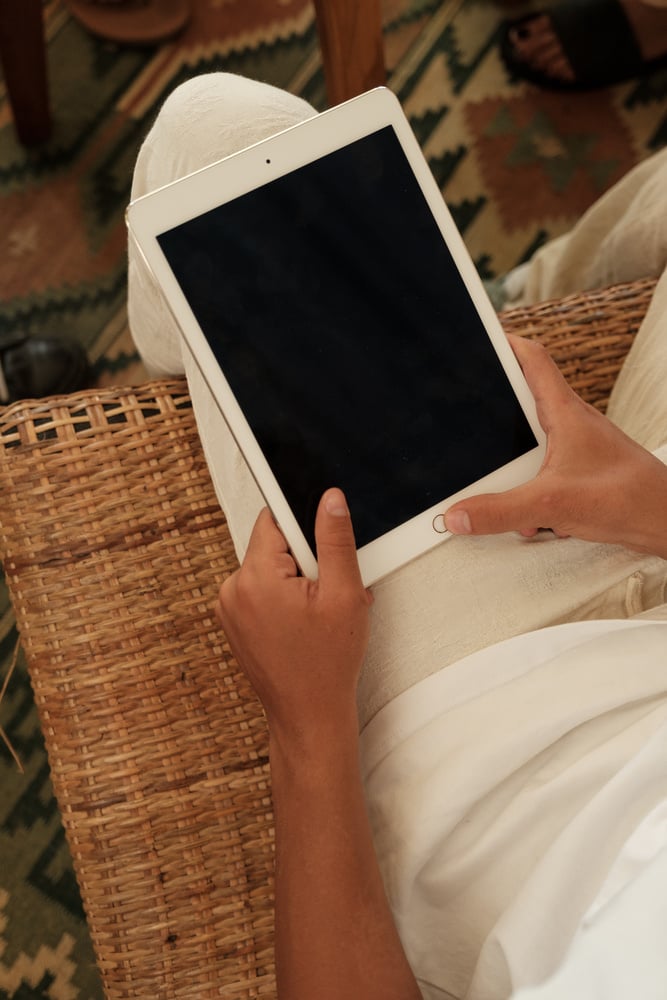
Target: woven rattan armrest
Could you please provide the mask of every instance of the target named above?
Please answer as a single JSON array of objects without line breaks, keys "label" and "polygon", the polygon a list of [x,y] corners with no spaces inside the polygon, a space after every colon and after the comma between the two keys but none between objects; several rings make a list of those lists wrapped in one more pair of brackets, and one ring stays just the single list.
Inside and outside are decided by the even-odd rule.
[{"label": "woven rattan armrest", "polygon": [[231,541],[207,473],[184,379],[125,390],[107,390],[12,406],[0,423],[1,549],[50,760],[54,790],[60,806],[105,988],[109,997],[250,997],[273,992],[272,925],[272,833],[266,733],[261,709],[235,664],[211,615],[218,584],[236,565]]},{"label": "woven rattan armrest", "polygon": [[[27,658],[59,803],[108,997],[246,998],[273,994],[272,822],[266,729],[261,709],[234,661],[212,614],[218,583],[236,567],[232,544],[207,471],[183,378],[126,389],[94,390],[66,397],[14,404],[0,413],[0,550]],[[541,338],[578,389],[601,407],[648,303],[654,283],[644,281],[504,315],[506,328]]]},{"label": "woven rattan armrest", "polygon": [[649,305],[656,283],[655,278],[616,285],[526,307],[514,309],[500,315],[506,332],[527,335],[540,341],[550,353],[573,388],[588,402],[604,411],[616,378]]}]

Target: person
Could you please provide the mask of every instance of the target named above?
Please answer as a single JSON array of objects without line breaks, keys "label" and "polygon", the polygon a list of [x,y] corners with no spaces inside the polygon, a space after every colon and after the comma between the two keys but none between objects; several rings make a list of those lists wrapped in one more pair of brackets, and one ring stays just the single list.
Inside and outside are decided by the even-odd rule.
[{"label": "person", "polygon": [[513,76],[550,90],[585,91],[643,77],[667,65],[667,0],[567,0],[503,23],[499,47],[505,64]]},{"label": "person", "polygon": [[[667,779],[666,594],[667,345],[661,327],[667,308],[667,279],[663,276],[603,417],[574,397],[542,349],[519,338],[513,345],[536,396],[549,441],[546,465],[534,482],[504,495],[471,498],[446,513],[455,537],[376,584],[371,595],[359,583],[350,513],[335,483],[322,499],[317,520],[319,582],[298,578],[293,562],[211,397],[139,252],[130,240],[128,309],[133,337],[153,375],[185,372],[214,484],[243,567],[220,591],[219,615],[233,649],[264,702],[268,720],[276,827],[276,957],[280,997],[501,997],[549,988],[549,979],[575,962],[579,982],[586,982],[586,928],[596,935],[611,911],[661,859]],[[272,87],[223,73],[191,79],[168,98],[138,156],[133,183],[133,198],[316,113],[303,101]],[[667,248],[660,224],[667,156],[656,154],[595,205],[570,236],[546,247],[507,283],[515,300],[567,292],[579,276],[587,285],[665,271]],[[635,965],[662,984],[659,953]]]}]

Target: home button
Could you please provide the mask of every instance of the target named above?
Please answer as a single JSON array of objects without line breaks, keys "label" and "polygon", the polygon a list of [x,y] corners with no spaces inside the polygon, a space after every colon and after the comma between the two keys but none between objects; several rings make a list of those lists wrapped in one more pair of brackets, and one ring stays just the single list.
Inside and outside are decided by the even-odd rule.
[{"label": "home button", "polygon": [[433,518],[432,525],[434,530],[438,533],[446,533],[447,531],[445,521],[444,514],[440,513]]}]

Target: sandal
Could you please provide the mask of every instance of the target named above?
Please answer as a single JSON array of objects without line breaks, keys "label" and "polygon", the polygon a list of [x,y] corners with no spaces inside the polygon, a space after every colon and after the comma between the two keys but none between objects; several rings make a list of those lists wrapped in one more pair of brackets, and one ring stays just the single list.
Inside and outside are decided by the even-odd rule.
[{"label": "sandal", "polygon": [[[645,59],[636,40],[632,26],[621,4],[615,0],[572,0],[548,9],[506,22],[502,29],[500,49],[504,63],[513,77],[526,80],[546,89],[566,91],[583,91],[605,87],[644,76],[656,69],[667,66],[667,53],[654,59]],[[572,79],[565,79],[534,66],[517,52],[516,42],[523,32],[525,38],[529,23],[543,16],[548,17],[553,31],[572,70]]]},{"label": "sandal", "polygon": [[165,41],[180,33],[191,17],[191,0],[67,0],[67,5],[73,17],[77,20],[92,34],[113,42],[134,45],[149,45]]},{"label": "sandal", "polygon": [[78,342],[58,337],[29,337],[23,334],[7,334],[0,337],[0,407],[18,400],[64,394],[88,387],[92,379],[92,372],[85,352]]}]

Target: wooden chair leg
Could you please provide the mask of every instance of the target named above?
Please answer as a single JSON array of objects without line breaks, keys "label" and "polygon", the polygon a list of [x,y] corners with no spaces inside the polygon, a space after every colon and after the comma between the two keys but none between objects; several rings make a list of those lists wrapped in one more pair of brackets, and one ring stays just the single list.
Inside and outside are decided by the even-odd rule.
[{"label": "wooden chair leg", "polygon": [[32,145],[45,141],[51,133],[51,119],[49,107],[45,41],[41,0],[0,0],[0,59],[18,136],[23,145]]},{"label": "wooden chair leg", "polygon": [[[384,60],[380,0],[315,0],[315,4],[328,98],[331,104],[336,104],[386,82]],[[40,0],[0,0],[0,58],[19,139],[27,146],[46,141],[51,131],[42,11]]]},{"label": "wooden chair leg", "polygon": [[386,74],[384,60],[381,11],[380,0],[314,0],[328,99],[332,106],[372,88],[386,83]]}]

